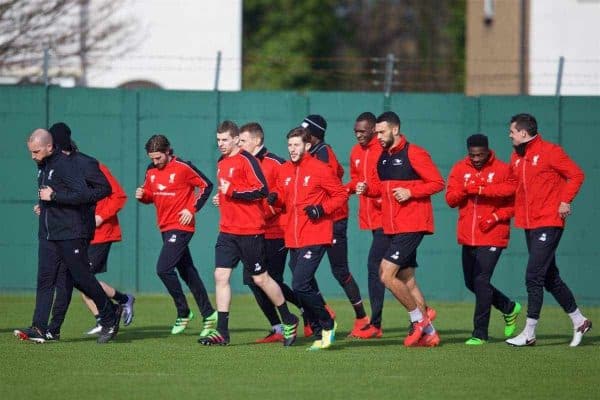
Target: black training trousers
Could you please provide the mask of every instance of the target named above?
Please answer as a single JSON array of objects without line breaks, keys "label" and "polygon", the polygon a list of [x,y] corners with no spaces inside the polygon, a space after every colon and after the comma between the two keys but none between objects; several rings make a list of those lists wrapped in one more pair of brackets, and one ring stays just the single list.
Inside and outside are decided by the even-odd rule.
[{"label": "black training trousers", "polygon": [[528,295],[528,303],[527,318],[539,319],[543,301],[543,292],[544,288],[551,293],[566,313],[574,312],[577,308],[576,302],[572,293],[560,276],[556,263],[555,254],[563,232],[563,228],[553,227],[544,227],[524,231],[529,255],[526,272],[526,284]]},{"label": "black training trousers", "polygon": [[462,259],[464,279],[466,287],[475,294],[476,300],[474,315],[473,319],[474,327],[472,336],[484,340],[488,340],[488,331],[491,307],[492,305],[504,314],[511,313],[515,305],[510,299],[490,283],[494,270],[503,249],[499,247],[487,246],[462,246]]},{"label": "black training trousers", "polygon": [[197,303],[203,317],[209,317],[214,311],[207,294],[205,287],[193,262],[188,245],[193,236],[193,232],[189,232],[176,230],[162,232],[163,245],[158,260],[156,268],[157,273],[173,299],[179,317],[183,318],[188,316],[190,310],[180,282],[175,270],[176,268],[183,280],[187,285],[192,293]]}]

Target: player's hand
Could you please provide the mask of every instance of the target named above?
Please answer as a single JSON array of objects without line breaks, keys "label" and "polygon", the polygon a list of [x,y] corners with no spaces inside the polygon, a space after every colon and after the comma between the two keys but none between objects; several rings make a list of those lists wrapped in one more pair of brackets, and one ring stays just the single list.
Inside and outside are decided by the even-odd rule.
[{"label": "player's hand", "polygon": [[219,195],[217,192],[212,198],[212,203],[217,207],[219,207],[220,203]]},{"label": "player's hand", "polygon": [[322,206],[320,205],[309,205],[304,208],[304,210],[309,219],[313,220],[317,220],[324,216],[324,211]]},{"label": "player's hand", "polygon": [[499,222],[499,218],[496,213],[493,213],[482,219],[479,223],[479,227],[481,231],[485,233],[489,231]]},{"label": "player's hand", "polygon": [[406,201],[410,199],[412,195],[410,189],[402,188],[403,187],[400,187],[392,189],[393,195],[396,200],[401,203]]},{"label": "player's hand", "polygon": [[367,185],[366,182],[358,182],[355,189],[357,195],[361,195],[365,193],[367,189]]},{"label": "player's hand", "polygon": [[39,199],[45,201],[51,201],[53,200],[52,195],[54,192],[52,188],[48,186],[45,186],[40,189],[39,190]]},{"label": "player's hand", "polygon": [[41,213],[41,210],[39,204],[35,204],[33,207],[33,211],[38,217]]},{"label": "player's hand", "polygon": [[145,190],[141,187],[138,187],[136,190],[135,194],[135,198],[138,199],[138,200],[143,198]]},{"label": "player's hand", "polygon": [[221,193],[225,194],[227,193],[231,183],[227,180],[221,178],[220,180],[219,189],[221,192]]},{"label": "player's hand", "polygon": [[193,214],[187,209],[183,209],[178,213],[180,216],[179,221],[181,225],[189,225],[191,222],[193,218]]},{"label": "player's hand", "polygon": [[95,215],[95,221],[96,227],[99,227],[104,221],[104,219],[99,215]]},{"label": "player's hand", "polygon": [[571,208],[570,203],[561,202],[559,206],[558,211],[559,214],[562,219],[566,219],[571,213]]},{"label": "player's hand", "polygon": [[272,206],[273,205],[276,203],[278,196],[276,192],[272,192],[270,193],[269,193],[266,199],[268,204]]}]

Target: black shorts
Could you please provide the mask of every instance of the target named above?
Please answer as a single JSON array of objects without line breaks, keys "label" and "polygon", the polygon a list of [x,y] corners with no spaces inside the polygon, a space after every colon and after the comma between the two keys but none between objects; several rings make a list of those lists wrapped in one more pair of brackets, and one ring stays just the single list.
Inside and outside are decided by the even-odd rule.
[{"label": "black shorts", "polygon": [[88,254],[90,267],[89,270],[94,274],[103,273],[107,271],[107,263],[108,257],[112,242],[108,242],[106,243],[90,244],[88,248]]},{"label": "black shorts", "polygon": [[390,244],[383,258],[388,261],[398,266],[402,269],[411,267],[414,268],[418,267],[416,258],[417,256],[417,249],[425,234],[421,232],[411,232],[409,233],[403,233],[392,235],[387,235],[390,240]]},{"label": "black shorts", "polygon": [[215,245],[215,267],[234,269],[241,260],[245,269],[250,275],[258,275],[267,271],[265,256],[265,240],[263,234],[257,235],[238,235],[220,232]]}]

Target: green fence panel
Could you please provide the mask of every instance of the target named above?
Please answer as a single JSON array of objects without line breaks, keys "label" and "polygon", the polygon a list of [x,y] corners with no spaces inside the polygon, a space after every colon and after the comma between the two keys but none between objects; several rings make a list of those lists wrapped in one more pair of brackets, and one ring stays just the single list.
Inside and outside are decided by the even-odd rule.
[{"label": "green fence panel", "polygon": [[32,207],[37,201],[37,168],[29,153],[26,145],[28,137],[34,129],[45,126],[45,89],[38,87],[6,87],[0,89],[0,130],[3,145],[0,150],[3,165],[0,182],[0,208],[4,227],[0,233],[0,287],[11,290],[34,290],[37,267],[37,218],[32,211]]},{"label": "green fence panel", "polygon": [[[120,215],[125,240],[113,247],[105,279],[123,289],[145,292],[165,292],[154,270],[162,242],[157,227],[154,207],[139,204],[134,198],[135,188],[142,183],[149,160],[143,146],[151,135],[162,132],[170,139],[176,155],[191,161],[210,178],[214,180],[218,156],[215,137],[217,123],[228,118],[239,124],[254,121],[260,122],[266,132],[266,146],[287,159],[285,134],[311,112],[323,115],[328,121],[326,141],[330,143],[347,172],[349,151],[355,143],[353,127],[356,116],[367,110],[377,115],[386,109],[397,112],[402,120],[402,129],[410,141],[427,149],[445,178],[452,165],[466,154],[465,139],[476,131],[485,133],[501,159],[507,160],[512,150],[508,135],[508,122],[513,113],[526,112],[535,114],[545,139],[560,143],[586,173],[586,182],[575,202],[557,256],[561,272],[581,303],[600,303],[600,297],[594,285],[600,276],[597,266],[598,247],[594,244],[600,212],[596,205],[600,200],[600,163],[595,153],[600,141],[600,98],[503,96],[466,97],[459,94],[393,94],[389,99],[378,93],[312,92],[305,94],[290,92],[215,92],[146,90],[22,87],[0,86],[0,129],[7,145],[0,152],[9,167],[0,171],[0,204],[7,229],[0,232],[0,247],[3,256],[0,265],[0,290],[34,290],[37,265],[37,221],[31,209],[35,201],[35,167],[26,151],[25,140],[32,129],[59,121],[68,123],[81,150],[105,163],[125,188],[130,200]],[[442,192],[433,197],[436,233],[425,238],[419,250],[419,281],[427,298],[445,300],[472,300],[473,296],[464,288],[459,246],[456,242],[456,210],[448,208]],[[209,291],[214,291],[214,245],[218,231],[218,210],[209,202],[197,216],[197,231],[191,243],[192,255]],[[527,254],[522,230],[513,229],[510,247],[503,252],[492,282],[511,296],[526,299],[524,279]],[[350,216],[348,225],[349,257],[351,269],[359,284],[364,298],[368,298],[366,261],[372,233],[356,228],[357,201],[354,195],[350,200]],[[325,259],[318,273],[321,290],[328,296],[345,296],[330,272]],[[233,280],[233,291],[245,293],[240,273]]]}]

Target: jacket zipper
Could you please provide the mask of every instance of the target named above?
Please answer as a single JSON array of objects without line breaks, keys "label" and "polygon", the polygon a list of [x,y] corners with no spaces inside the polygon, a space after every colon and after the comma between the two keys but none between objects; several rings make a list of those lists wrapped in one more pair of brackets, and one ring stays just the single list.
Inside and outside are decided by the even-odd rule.
[{"label": "jacket zipper", "polygon": [[523,184],[525,199],[525,205],[526,221],[527,227],[529,230],[530,226],[529,217],[527,192],[526,175],[525,168],[526,160],[524,156],[522,160],[523,162],[523,166],[522,171],[523,169]]},{"label": "jacket zipper", "polygon": [[[50,240],[50,234],[48,222],[48,217],[47,219],[48,213],[48,209],[49,208],[45,207],[44,218],[44,220],[47,232],[47,236],[46,239],[49,240]],[[45,186],[46,171],[45,170],[42,176],[42,186]]]},{"label": "jacket zipper", "polygon": [[297,186],[298,182],[298,178],[299,166],[296,166],[295,171],[294,193],[294,203],[293,201],[295,213],[294,214],[294,237],[296,245],[297,246],[299,246],[298,235],[298,219],[297,198],[297,194],[298,190]]},{"label": "jacket zipper", "polygon": [[[364,197],[365,201],[367,218],[368,223],[368,227],[370,230],[372,226],[370,212],[370,206],[374,201],[375,200],[367,197]],[[367,182],[367,166],[369,151],[368,147],[365,153],[364,166],[363,171],[364,181]]]},{"label": "jacket zipper", "polygon": [[[390,206],[390,211],[389,218],[392,225],[392,231],[395,232],[395,226],[393,218],[393,208],[395,205],[392,201],[390,190],[390,185],[388,181],[386,184],[386,192]],[[395,203],[395,198],[393,200]]]},{"label": "jacket zipper", "polygon": [[473,205],[473,214],[471,231],[472,237],[471,235],[472,241],[472,246],[475,246],[475,229],[477,212],[477,208],[478,198],[480,196],[475,196],[475,199]]}]

